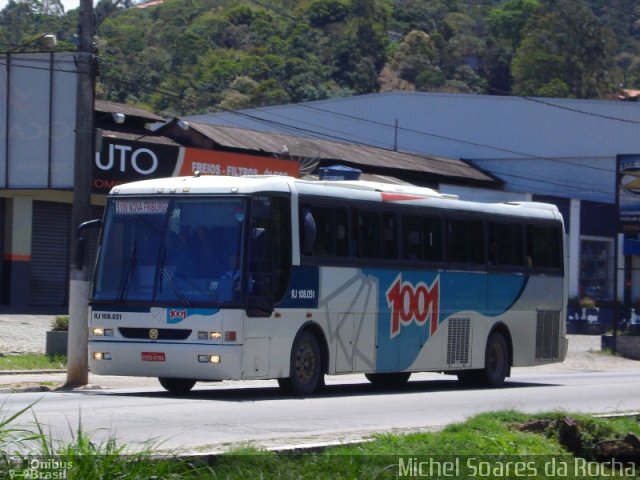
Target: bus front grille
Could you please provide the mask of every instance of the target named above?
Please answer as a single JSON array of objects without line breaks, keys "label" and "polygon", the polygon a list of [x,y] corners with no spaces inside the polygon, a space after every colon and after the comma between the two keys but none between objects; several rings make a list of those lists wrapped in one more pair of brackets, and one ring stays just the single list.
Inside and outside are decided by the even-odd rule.
[{"label": "bus front grille", "polygon": [[165,329],[122,327],[118,329],[122,336],[129,339],[164,340],[186,340],[191,334],[192,330],[184,329]]},{"label": "bus front grille", "polygon": [[559,359],[560,336],[560,311],[537,310],[536,343],[535,357],[536,361],[547,361]]}]

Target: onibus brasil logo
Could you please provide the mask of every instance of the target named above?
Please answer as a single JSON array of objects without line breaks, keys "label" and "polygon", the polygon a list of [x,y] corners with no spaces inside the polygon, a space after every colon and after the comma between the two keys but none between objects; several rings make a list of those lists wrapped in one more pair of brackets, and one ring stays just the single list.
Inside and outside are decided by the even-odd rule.
[{"label": "onibus brasil logo", "polygon": [[422,327],[430,318],[430,335],[434,334],[438,326],[440,295],[440,278],[439,274],[429,286],[423,281],[415,284],[402,280],[402,274],[398,274],[394,282],[386,293],[387,302],[391,312],[391,321],[390,338],[393,338],[399,334],[402,327],[408,326],[413,322]]}]

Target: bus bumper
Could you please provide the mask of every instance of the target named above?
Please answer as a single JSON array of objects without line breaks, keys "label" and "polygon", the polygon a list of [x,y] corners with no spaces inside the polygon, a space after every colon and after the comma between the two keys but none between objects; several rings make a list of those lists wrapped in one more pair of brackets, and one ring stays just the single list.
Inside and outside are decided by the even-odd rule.
[{"label": "bus bumper", "polygon": [[119,342],[91,341],[88,348],[89,366],[91,373],[101,375],[185,378],[200,380],[238,380],[242,378],[242,345],[196,345],[140,343],[136,342]]}]

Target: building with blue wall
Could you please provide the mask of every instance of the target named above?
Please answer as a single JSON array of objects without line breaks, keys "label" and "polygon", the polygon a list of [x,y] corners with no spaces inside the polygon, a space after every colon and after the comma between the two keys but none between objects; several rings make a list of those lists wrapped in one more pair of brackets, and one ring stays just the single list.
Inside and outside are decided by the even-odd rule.
[{"label": "building with blue wall", "polygon": [[[458,194],[463,198],[491,201],[518,200],[548,201],[557,204],[565,217],[569,242],[569,264],[570,296],[612,299],[615,293],[614,280],[617,280],[617,296],[628,300],[640,297],[640,277],[624,279],[625,261],[622,236],[617,234],[617,213],[615,196],[617,155],[640,153],[640,105],[634,102],[532,98],[408,92],[390,92],[290,105],[275,106],[242,111],[238,114],[230,112],[194,116],[189,119],[202,123],[233,126],[263,131],[309,136],[421,154],[462,159],[502,180],[505,184],[500,191],[440,183],[440,191]],[[627,274],[636,269],[636,257],[626,257]]]}]

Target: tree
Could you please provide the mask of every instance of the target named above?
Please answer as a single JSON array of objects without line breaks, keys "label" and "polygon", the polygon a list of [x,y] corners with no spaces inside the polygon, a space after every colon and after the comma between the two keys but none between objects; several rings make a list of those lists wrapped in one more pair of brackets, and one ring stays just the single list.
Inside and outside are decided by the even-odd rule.
[{"label": "tree", "polygon": [[27,3],[17,2],[10,0],[9,4],[0,13],[0,43],[7,46],[12,47],[18,46],[23,43],[23,40],[36,34],[36,15]]},{"label": "tree", "polygon": [[495,37],[506,40],[514,51],[517,49],[521,42],[525,27],[530,19],[543,8],[539,0],[507,0],[504,4],[491,10],[488,17],[488,23],[490,27],[490,31]]},{"label": "tree", "polygon": [[594,98],[602,96],[610,87],[607,72],[612,49],[612,33],[600,26],[597,19],[587,5],[582,0],[554,0],[548,4],[548,8],[532,19],[517,50],[512,63],[512,70],[514,78],[514,92],[523,95],[557,95],[581,98]]},{"label": "tree", "polygon": [[431,39],[427,33],[417,30],[411,30],[403,39],[397,48],[391,61],[391,65],[398,73],[399,77],[410,82],[415,83],[416,79],[421,72],[425,70],[430,69],[437,63],[437,51]]}]

